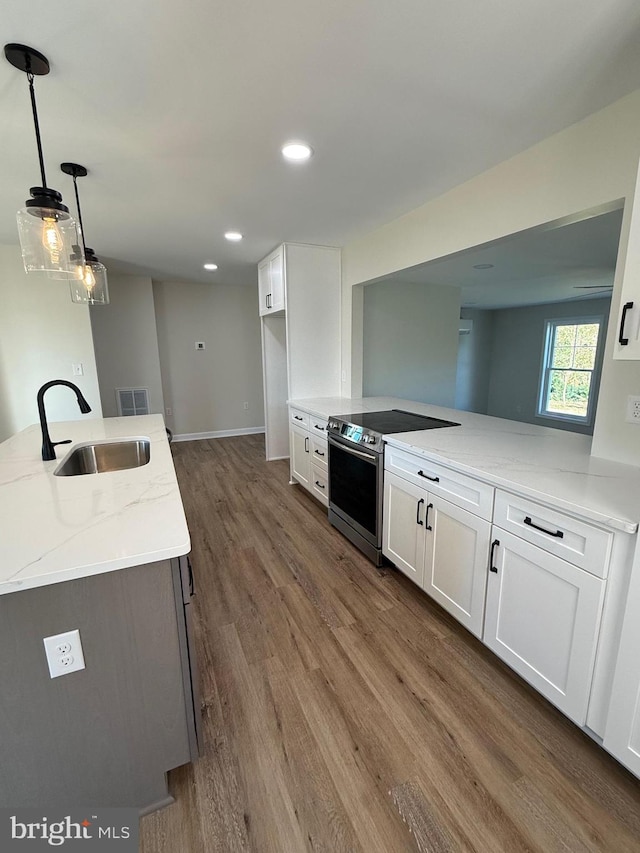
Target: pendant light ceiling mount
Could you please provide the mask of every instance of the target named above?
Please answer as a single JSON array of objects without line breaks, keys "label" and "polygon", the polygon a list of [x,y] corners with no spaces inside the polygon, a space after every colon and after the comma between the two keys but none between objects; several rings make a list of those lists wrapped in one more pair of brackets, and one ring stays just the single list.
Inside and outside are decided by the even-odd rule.
[{"label": "pendant light ceiling mount", "polygon": [[50,65],[48,59],[40,52],[30,47],[21,44],[13,43],[5,45],[4,50],[6,59],[15,67],[23,72],[37,76],[43,76],[49,74],[50,70]]}]

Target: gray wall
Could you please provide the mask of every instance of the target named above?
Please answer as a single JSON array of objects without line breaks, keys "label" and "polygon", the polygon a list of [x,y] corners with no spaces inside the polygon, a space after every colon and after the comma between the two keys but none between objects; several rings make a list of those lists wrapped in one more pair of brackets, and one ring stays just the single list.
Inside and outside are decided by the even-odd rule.
[{"label": "gray wall", "polygon": [[456,378],[460,292],[458,288],[390,281],[364,287],[363,369],[363,392],[365,396],[388,395],[450,407],[454,406]]},{"label": "gray wall", "polygon": [[536,416],[542,354],[544,345],[544,325],[546,320],[563,317],[604,316],[604,324],[601,334],[605,336],[610,304],[609,298],[577,301],[493,311],[493,340],[487,414],[495,416],[567,430],[592,434],[593,426],[589,427]]},{"label": "gray wall", "polygon": [[[154,299],[165,407],[172,409],[172,415],[166,417],[167,424],[178,435],[259,428],[264,426],[260,324],[258,310],[257,285],[233,286],[179,282],[153,282]],[[195,341],[205,341],[206,349],[200,352],[195,349]]]},{"label": "gray wall", "polygon": [[[42,274],[25,274],[19,245],[1,245],[0,250],[0,441],[38,421],[36,398],[39,387],[47,381],[58,378],[72,381],[79,386],[92,408],[92,414],[81,415],[73,392],[63,388],[54,388],[47,392],[46,400],[48,420],[53,421],[70,420],[102,416],[88,307],[71,302],[68,282],[49,279]],[[72,367],[75,362],[83,365],[84,375],[74,377]]]},{"label": "gray wall", "polygon": [[471,334],[459,335],[455,401],[455,408],[485,414],[487,410],[491,369],[491,361],[493,341],[493,320],[494,312],[489,310],[461,309],[460,316],[473,322]]},{"label": "gray wall", "polygon": [[149,392],[150,412],[163,414],[164,406],[153,297],[152,280],[147,277],[109,274],[110,305],[91,307],[91,318],[101,397],[104,415],[108,417],[118,416],[115,388],[147,388]]}]

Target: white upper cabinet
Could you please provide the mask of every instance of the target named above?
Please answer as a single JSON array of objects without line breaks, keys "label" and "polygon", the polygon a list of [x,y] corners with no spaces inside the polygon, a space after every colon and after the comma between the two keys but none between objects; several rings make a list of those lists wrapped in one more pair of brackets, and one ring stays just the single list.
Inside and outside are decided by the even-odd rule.
[{"label": "white upper cabinet", "polygon": [[284,247],[280,246],[258,265],[258,276],[260,307],[259,311],[260,315],[264,315],[279,312],[285,310]]},{"label": "white upper cabinet", "polygon": [[[640,360],[640,170],[639,170],[633,198],[627,199],[616,272],[616,278],[622,277],[622,292],[618,315],[614,348],[614,358],[624,360]],[[628,221],[628,237],[625,225]]]}]

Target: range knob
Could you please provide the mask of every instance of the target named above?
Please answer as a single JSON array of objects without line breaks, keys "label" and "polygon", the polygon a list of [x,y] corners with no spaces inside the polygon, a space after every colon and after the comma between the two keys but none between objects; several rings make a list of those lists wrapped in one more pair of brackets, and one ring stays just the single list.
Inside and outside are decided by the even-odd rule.
[{"label": "range knob", "polygon": [[377,440],[376,436],[372,435],[366,435],[365,437],[365,441],[370,444],[375,444]]},{"label": "range knob", "polygon": [[338,423],[336,421],[330,420],[329,421],[328,425],[330,429],[335,429],[338,427]]}]

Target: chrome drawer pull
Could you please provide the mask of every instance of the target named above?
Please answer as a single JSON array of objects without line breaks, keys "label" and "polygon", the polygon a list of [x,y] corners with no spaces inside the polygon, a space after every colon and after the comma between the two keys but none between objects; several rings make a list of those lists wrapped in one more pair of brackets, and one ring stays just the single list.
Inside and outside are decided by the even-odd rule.
[{"label": "chrome drawer pull", "polygon": [[564,538],[564,533],[560,530],[556,530],[555,532],[548,530],[533,523],[531,517],[528,516],[524,518],[524,524],[525,524],[537,530],[553,537],[560,538]]},{"label": "chrome drawer pull", "polygon": [[420,476],[430,481],[435,482],[439,482],[440,478],[436,476],[437,477],[434,477],[427,475],[422,471],[424,470],[420,470],[417,472],[419,477]]}]

